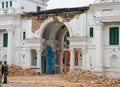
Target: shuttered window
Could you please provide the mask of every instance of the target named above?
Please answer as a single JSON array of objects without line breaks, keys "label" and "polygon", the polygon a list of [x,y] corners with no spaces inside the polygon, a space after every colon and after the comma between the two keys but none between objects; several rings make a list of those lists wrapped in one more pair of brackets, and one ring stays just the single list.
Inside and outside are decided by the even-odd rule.
[{"label": "shuttered window", "polygon": [[26,37],[26,32],[23,32],[23,39],[27,38]]},{"label": "shuttered window", "polygon": [[12,7],[12,1],[10,1],[10,7]]},{"label": "shuttered window", "polygon": [[6,1],[6,8],[8,8],[8,1]]},{"label": "shuttered window", "polygon": [[2,2],[2,8],[4,8],[4,2]]},{"label": "shuttered window", "polygon": [[7,47],[8,45],[8,33],[4,33],[3,36],[3,47]]},{"label": "shuttered window", "polygon": [[90,27],[90,37],[93,37],[93,32],[94,34],[93,28],[94,27]]},{"label": "shuttered window", "polygon": [[109,44],[112,45],[119,45],[119,28],[117,27],[111,27],[109,30]]}]

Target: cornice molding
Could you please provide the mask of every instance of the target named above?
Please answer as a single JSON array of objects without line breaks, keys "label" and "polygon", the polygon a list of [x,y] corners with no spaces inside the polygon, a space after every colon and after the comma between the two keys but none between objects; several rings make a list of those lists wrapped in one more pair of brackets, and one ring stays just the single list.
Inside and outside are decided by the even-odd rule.
[{"label": "cornice molding", "polygon": [[93,4],[90,6],[90,10],[93,11],[95,11],[107,9],[116,9],[114,10],[119,9],[120,9],[120,2],[111,2],[109,3],[103,3]]},{"label": "cornice molding", "polygon": [[120,22],[120,15],[118,16],[114,16],[102,17],[97,17],[96,16],[95,21],[100,21],[104,23],[105,22]]},{"label": "cornice molding", "polygon": [[16,28],[17,25],[9,24],[7,25],[0,25],[0,29],[12,29]]}]

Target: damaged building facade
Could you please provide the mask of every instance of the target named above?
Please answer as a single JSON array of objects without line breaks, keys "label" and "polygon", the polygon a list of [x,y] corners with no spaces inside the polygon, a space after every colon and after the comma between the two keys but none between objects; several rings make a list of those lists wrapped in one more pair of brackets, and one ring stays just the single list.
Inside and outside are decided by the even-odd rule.
[{"label": "damaged building facade", "polygon": [[68,66],[70,71],[73,71],[83,69],[88,69],[95,72],[103,75],[117,77],[115,76],[120,76],[120,47],[119,45],[120,41],[119,34],[120,20],[119,16],[120,0],[97,0],[92,4],[90,6],[74,8],[64,8],[60,9],[44,10],[48,0],[44,0],[44,3],[40,0],[24,0],[24,4],[21,4],[23,0],[18,0],[14,1],[10,0],[2,0],[0,3],[1,4],[0,11],[0,49],[0,56],[1,60],[5,61],[6,60],[8,64],[12,64],[27,68],[32,68],[37,70],[38,72],[51,74],[55,72],[57,67],[59,73],[62,73],[64,70],[64,65]]}]

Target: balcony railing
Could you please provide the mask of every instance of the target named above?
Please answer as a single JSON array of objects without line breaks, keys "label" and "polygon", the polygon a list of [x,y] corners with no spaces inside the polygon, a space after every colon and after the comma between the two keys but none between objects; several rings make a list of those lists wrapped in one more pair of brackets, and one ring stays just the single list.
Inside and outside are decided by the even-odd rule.
[{"label": "balcony railing", "polygon": [[23,14],[23,13],[22,9],[14,8],[4,8],[0,9],[0,15],[7,14]]}]

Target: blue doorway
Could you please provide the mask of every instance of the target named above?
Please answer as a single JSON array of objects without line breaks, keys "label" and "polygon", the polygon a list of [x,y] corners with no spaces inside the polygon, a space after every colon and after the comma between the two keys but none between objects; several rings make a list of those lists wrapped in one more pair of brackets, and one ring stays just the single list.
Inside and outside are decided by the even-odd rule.
[{"label": "blue doorway", "polygon": [[55,52],[53,51],[51,46],[49,45],[45,45],[45,50],[46,54],[43,58],[42,56],[42,72],[46,74],[54,74],[55,68]]}]

